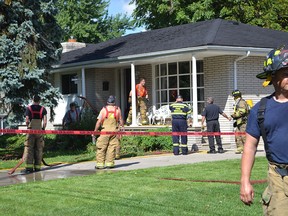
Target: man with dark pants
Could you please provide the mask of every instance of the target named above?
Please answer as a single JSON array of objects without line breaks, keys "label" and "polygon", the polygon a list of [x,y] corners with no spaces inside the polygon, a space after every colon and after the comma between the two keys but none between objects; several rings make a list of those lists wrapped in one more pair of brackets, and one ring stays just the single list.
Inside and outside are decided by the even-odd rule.
[{"label": "man with dark pants", "polygon": [[[25,175],[35,171],[40,171],[42,158],[43,154],[44,143],[43,134],[28,134],[27,137],[27,142],[25,142],[25,149],[27,149],[26,169],[24,171]],[[36,94],[33,98],[33,103],[32,105],[27,107],[25,115],[26,115],[26,124],[28,129],[40,130],[44,130],[46,128],[47,122],[47,113],[46,109],[42,106],[40,104],[40,97]]]},{"label": "man with dark pants", "polygon": [[[207,133],[208,132],[220,132],[219,115],[220,114],[224,117],[231,121],[231,118],[226,115],[220,107],[215,104],[214,105],[214,100],[212,97],[208,97],[207,100],[208,105],[207,105],[202,113],[202,129],[204,126],[204,122],[206,118]],[[212,153],[212,154],[216,153],[214,142],[214,135],[208,135],[209,146],[210,150],[206,153]],[[224,151],[222,145],[221,136],[219,135],[215,135],[216,141],[218,148],[218,153],[224,153]]]},{"label": "man with dark pants", "polygon": [[[178,95],[175,103],[171,104],[169,107],[170,111],[171,109],[172,121],[172,132],[187,132],[187,126],[188,128],[187,121],[187,116],[191,113],[191,109],[189,108],[187,104],[183,103],[183,97],[180,95]],[[174,135],[172,136],[173,144],[173,151],[174,155],[179,155],[179,151],[180,151],[179,147],[181,147],[181,150],[183,155],[187,155],[188,153],[187,139],[187,135],[181,135],[181,145],[179,145],[179,135]]]}]

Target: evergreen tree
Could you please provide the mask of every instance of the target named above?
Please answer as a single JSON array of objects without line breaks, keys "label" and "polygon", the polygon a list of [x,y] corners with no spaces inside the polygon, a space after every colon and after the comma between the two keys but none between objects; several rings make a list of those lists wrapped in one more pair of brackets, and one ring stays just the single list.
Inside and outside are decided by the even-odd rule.
[{"label": "evergreen tree", "polygon": [[61,97],[59,91],[53,87],[49,81],[48,72],[52,65],[58,63],[62,50],[60,42],[61,36],[61,29],[57,24],[55,18],[56,13],[55,0],[1,0],[0,3],[0,91],[0,113],[10,113],[8,118],[10,127],[17,125],[19,121],[23,121],[24,117],[25,108],[31,101],[33,95],[38,94],[42,99],[42,104],[50,108],[53,117],[53,109],[57,104],[57,100]]},{"label": "evergreen tree", "polygon": [[127,15],[118,14],[114,17],[108,15],[108,11],[109,1],[105,0],[57,0],[57,7],[59,11],[56,17],[59,24],[64,31],[65,32],[64,36],[63,41],[66,41],[72,36],[80,42],[91,43],[96,43],[110,39],[122,36],[127,29],[132,29],[133,24],[127,16]]}]

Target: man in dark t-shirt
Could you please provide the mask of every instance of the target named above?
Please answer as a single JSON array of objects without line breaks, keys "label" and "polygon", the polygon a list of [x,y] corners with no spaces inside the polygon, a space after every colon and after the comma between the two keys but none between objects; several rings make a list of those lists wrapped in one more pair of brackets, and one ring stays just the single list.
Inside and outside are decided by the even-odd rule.
[{"label": "man in dark t-shirt", "polygon": [[[28,174],[32,172],[35,172],[40,171],[42,158],[43,154],[44,143],[43,134],[27,134],[27,140],[25,143],[25,148],[27,151],[26,168],[23,172],[23,173]],[[39,130],[43,130],[46,128],[47,122],[47,111],[44,107],[40,105],[40,98],[37,94],[33,98],[33,103],[32,105],[27,107],[26,110],[25,114],[26,118],[26,124],[28,129]]]},{"label": "man in dark t-shirt", "polygon": [[[214,100],[212,97],[208,97],[207,100],[208,105],[205,108],[202,113],[202,129],[204,126],[204,122],[206,118],[207,133],[208,132],[220,132],[220,125],[218,120],[219,118],[219,114],[231,121],[231,118],[226,115],[220,107],[215,104],[214,105]],[[206,153],[216,153],[214,142],[214,135],[210,135],[209,137],[208,135],[209,146],[210,150]],[[219,135],[215,135],[216,142],[218,147],[218,153],[224,153],[224,151],[222,145],[221,136]]]}]

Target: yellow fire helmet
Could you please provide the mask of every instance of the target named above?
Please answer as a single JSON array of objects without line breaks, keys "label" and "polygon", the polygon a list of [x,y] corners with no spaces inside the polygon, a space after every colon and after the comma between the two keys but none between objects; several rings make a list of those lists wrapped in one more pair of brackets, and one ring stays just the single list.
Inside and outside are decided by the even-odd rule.
[{"label": "yellow fire helmet", "polygon": [[241,97],[242,95],[242,93],[237,89],[233,91],[232,94],[233,97]]},{"label": "yellow fire helmet", "polygon": [[274,73],[282,68],[288,67],[288,49],[286,49],[284,45],[280,48],[271,50],[268,54],[265,61],[264,62],[264,67],[263,70],[265,71],[255,76],[260,79],[265,79],[265,80],[262,85],[265,87],[272,84],[272,76]]}]

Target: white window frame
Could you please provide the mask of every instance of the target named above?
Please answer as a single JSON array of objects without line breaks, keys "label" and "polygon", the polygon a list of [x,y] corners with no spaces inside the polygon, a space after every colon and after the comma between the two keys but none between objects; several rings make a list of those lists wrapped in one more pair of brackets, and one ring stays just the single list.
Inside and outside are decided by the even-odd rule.
[{"label": "white window frame", "polygon": [[[168,62],[154,65],[155,75],[155,97],[156,95],[155,104],[158,109],[161,106],[174,103],[176,101],[170,101],[169,90],[176,89],[177,91],[177,96],[180,92],[180,90],[190,90],[190,100],[183,101],[186,103],[191,104],[191,109],[192,107],[192,96],[193,92],[192,71],[192,61],[179,61],[175,62]],[[204,72],[203,61],[198,59],[197,64],[202,64],[202,68],[201,66],[202,71],[198,70],[197,71],[197,77],[202,74],[203,78],[203,86],[201,86],[199,82],[197,85],[197,90],[199,89],[203,89],[203,94],[202,96],[203,100],[198,100],[198,107],[202,105],[204,107],[205,103],[204,98],[204,93],[205,89],[204,82]],[[189,87],[179,87],[180,76],[186,76],[189,75],[190,82]],[[179,63],[183,63],[184,62],[189,62],[189,73],[184,73],[179,74]],[[169,77],[174,77],[172,76],[176,76],[177,80],[177,84],[175,88],[169,88]],[[176,63],[177,65],[177,73],[175,74],[169,74],[169,64],[174,64]],[[162,97],[161,92],[165,90],[167,97],[167,102],[162,102]],[[165,75],[161,75],[161,65],[166,65],[166,73]],[[166,78],[166,88],[162,88],[161,81],[162,78]],[[201,115],[202,110],[203,109],[198,109],[198,111]],[[199,95],[197,99],[200,99]]]}]

